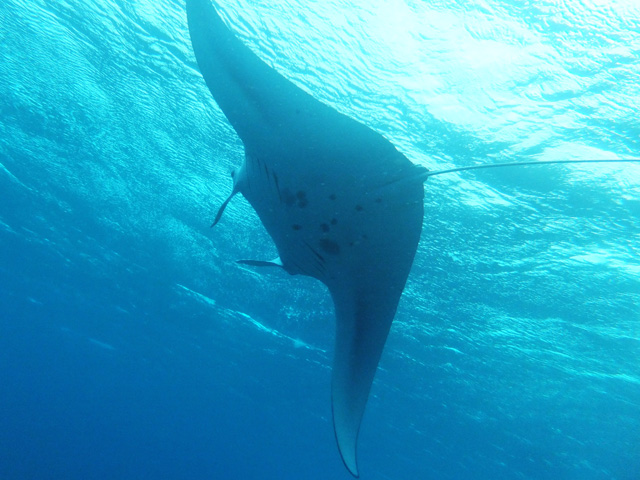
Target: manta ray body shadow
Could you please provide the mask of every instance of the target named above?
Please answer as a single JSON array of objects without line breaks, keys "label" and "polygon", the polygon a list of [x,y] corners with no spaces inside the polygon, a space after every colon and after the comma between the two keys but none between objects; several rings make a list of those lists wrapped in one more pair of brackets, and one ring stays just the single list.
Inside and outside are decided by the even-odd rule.
[{"label": "manta ray body shadow", "polygon": [[[203,77],[214,98],[245,145],[245,161],[233,175],[233,190],[216,215],[214,225],[219,221],[227,204],[235,194],[241,193],[255,210],[277,247],[279,257],[271,261],[243,261],[252,266],[278,266],[289,273],[315,277],[327,286],[335,305],[336,334],[331,393],[334,430],[340,454],[347,469],[357,478],[356,446],[359,428],[379,360],[417,249],[423,221],[423,184],[429,176],[463,170],[516,164],[484,165],[432,172],[411,162],[380,134],[318,101],[268,66],[234,36],[221,20],[210,0],[187,0],[188,24],[194,52]],[[529,162],[525,164],[556,163],[573,163],[577,161]]]}]

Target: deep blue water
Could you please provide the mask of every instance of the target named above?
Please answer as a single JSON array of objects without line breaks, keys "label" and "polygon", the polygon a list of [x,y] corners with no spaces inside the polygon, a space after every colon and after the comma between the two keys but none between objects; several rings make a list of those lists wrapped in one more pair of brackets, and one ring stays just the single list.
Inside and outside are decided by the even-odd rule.
[{"label": "deep blue water", "polygon": [[[273,258],[276,250],[247,202],[237,197],[218,226],[208,229],[216,209],[232,188],[228,172],[242,161],[242,146],[210,96],[197,69],[188,37],[183,2],[168,0],[3,0],[0,4],[0,479],[348,479],[334,443],[329,399],[334,310],[324,287],[313,280],[251,269],[235,263],[238,258]],[[640,464],[640,164],[556,166],[471,172],[432,178],[426,185],[424,230],[415,262],[376,378],[360,435],[359,460],[363,479],[487,479],[639,480]],[[314,96],[384,134],[414,162],[435,169],[497,161],[640,157],[640,7],[634,0],[553,2],[335,0],[219,1],[228,23],[259,55]]]}]

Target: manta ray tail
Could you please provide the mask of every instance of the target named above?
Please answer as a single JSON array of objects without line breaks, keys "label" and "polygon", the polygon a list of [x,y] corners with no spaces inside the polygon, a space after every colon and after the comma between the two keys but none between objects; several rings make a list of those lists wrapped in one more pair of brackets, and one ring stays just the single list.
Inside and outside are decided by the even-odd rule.
[{"label": "manta ray tail", "polygon": [[623,163],[640,162],[640,159],[634,159],[595,159],[573,160],[561,160],[539,161],[515,162],[501,163],[485,164],[455,168],[437,171],[430,171],[424,172],[421,176],[422,181],[426,181],[429,177],[439,175],[463,171],[482,169],[507,167],[520,166],[533,166],[555,164],[568,164],[591,163]]}]

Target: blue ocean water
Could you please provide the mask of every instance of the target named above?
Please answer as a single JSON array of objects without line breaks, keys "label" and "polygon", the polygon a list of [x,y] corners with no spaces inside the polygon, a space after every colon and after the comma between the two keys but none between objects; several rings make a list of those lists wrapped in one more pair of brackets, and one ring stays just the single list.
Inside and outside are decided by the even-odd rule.
[{"label": "blue ocean water", "polygon": [[[0,479],[348,479],[333,439],[329,398],[334,309],[324,287],[314,280],[255,270],[235,263],[239,258],[273,258],[276,250],[249,204],[234,198],[216,229],[208,229],[218,207],[231,189],[230,171],[242,161],[242,145],[207,91],[191,49],[182,0],[4,0],[0,5]],[[360,435],[359,456],[362,479],[490,479],[639,480],[640,464],[640,164],[555,166],[470,172],[431,178],[425,187],[425,218],[421,244],[375,380]],[[639,157],[640,153],[640,6],[634,1],[499,1],[323,0],[219,0],[222,13],[234,31],[264,59],[317,98],[382,133],[414,162],[433,169],[501,161]]]}]

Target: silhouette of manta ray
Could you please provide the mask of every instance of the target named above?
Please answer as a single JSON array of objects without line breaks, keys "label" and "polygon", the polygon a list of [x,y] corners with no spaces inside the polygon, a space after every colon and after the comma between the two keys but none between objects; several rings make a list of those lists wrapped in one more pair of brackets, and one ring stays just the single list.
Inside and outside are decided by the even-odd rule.
[{"label": "silhouette of manta ray", "polygon": [[[233,175],[233,191],[220,208],[213,224],[219,221],[227,204],[236,193],[241,193],[253,207],[276,245],[280,257],[270,261],[243,261],[253,266],[278,266],[289,273],[315,277],[327,286],[335,305],[336,336],[332,375],[332,407],[335,435],[342,459],[347,469],[357,478],[356,446],[359,428],[378,363],[416,252],[423,221],[423,184],[429,176],[469,169],[513,165],[517,164],[494,164],[432,172],[411,162],[380,134],[318,101],[270,68],[234,36],[221,20],[210,0],[187,0],[188,23],[193,47],[200,70],[214,98],[241,139],[245,148],[245,161]],[[528,162],[524,164],[557,163],[575,163],[580,161]]]}]

